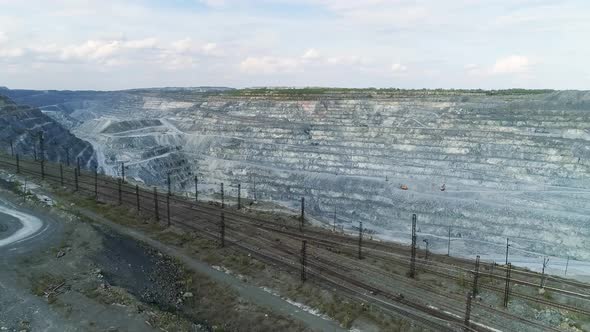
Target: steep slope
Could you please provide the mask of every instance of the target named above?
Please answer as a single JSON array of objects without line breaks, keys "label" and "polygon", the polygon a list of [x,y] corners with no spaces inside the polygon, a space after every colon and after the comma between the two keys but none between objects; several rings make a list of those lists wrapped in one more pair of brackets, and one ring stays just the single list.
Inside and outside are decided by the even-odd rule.
[{"label": "steep slope", "polygon": [[89,167],[96,161],[94,151],[90,144],[76,137],[56,121],[42,113],[39,109],[26,106],[20,106],[4,96],[0,95],[0,149],[8,153],[17,153],[26,158],[41,158],[41,151],[39,133],[43,133],[45,157],[46,160],[66,163],[66,157],[70,157],[70,163],[74,163],[78,157],[82,165]]},{"label": "steep slope", "polygon": [[[362,220],[369,231],[407,241],[411,214],[418,213],[420,236],[430,239],[435,250],[446,246],[449,229],[454,240],[453,248],[467,254],[484,253],[502,255],[506,236],[513,241],[513,250],[521,249],[546,254],[590,259],[589,227],[590,169],[590,93],[575,91],[510,91],[496,92],[474,91],[381,91],[300,93],[296,91],[286,93],[241,91],[205,93],[191,91],[136,90],[98,94],[88,99],[87,91],[74,102],[58,103],[54,117],[72,125],[73,134],[91,142],[98,149],[99,163],[110,173],[117,174],[119,162],[126,161],[129,175],[151,184],[165,185],[166,173],[171,173],[175,189],[193,191],[192,175],[198,174],[204,183],[198,188],[214,194],[220,182],[230,184],[242,183],[243,194],[273,201],[295,209],[301,196],[306,196],[306,212],[331,224],[335,210],[338,224],[353,229]],[[38,105],[47,110],[57,105]]]}]

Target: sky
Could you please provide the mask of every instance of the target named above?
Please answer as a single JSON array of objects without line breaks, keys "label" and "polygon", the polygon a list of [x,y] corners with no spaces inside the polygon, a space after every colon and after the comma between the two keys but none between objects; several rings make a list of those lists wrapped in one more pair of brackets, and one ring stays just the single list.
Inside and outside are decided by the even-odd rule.
[{"label": "sky", "polygon": [[112,90],[146,87],[182,86],[227,86],[231,87],[296,86],[501,89],[508,88],[590,89],[590,1],[584,0],[146,0],[0,0],[0,86],[35,89],[85,89]]}]

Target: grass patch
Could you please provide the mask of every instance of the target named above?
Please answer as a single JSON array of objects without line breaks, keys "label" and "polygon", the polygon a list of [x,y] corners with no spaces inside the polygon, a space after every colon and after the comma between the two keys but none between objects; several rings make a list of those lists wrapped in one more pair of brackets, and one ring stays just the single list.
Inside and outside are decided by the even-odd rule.
[{"label": "grass patch", "polygon": [[54,302],[55,298],[53,295],[52,291],[57,287],[65,282],[65,280],[63,277],[47,273],[44,273],[32,279],[31,284],[31,290],[34,295],[42,297],[43,296],[47,296],[48,300],[50,303]]}]

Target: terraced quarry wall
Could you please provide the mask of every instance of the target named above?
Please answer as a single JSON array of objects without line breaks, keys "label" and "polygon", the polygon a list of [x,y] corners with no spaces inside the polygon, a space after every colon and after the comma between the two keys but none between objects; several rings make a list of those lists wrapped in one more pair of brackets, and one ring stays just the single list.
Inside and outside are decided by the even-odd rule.
[{"label": "terraced quarry wall", "polygon": [[369,95],[330,95],[259,96],[231,93],[200,93],[140,90],[114,93],[44,107],[57,120],[69,125],[77,136],[91,142],[96,150],[103,171],[118,175],[118,162],[125,161],[128,166],[127,174],[150,184],[165,186],[166,173],[171,173],[176,190],[194,191],[193,177],[196,173],[204,183],[199,189],[213,194],[221,181],[227,185],[241,183],[245,194],[267,200],[295,209],[301,196],[306,196],[306,211],[316,218],[331,224],[336,210],[338,224],[352,230],[361,220],[369,231],[385,236],[407,240],[412,212],[419,215],[419,235],[430,238],[435,250],[446,248],[448,229],[456,242],[454,249],[466,254],[489,253],[492,249],[502,254],[506,238],[510,236],[514,248],[545,254],[590,259],[590,166],[590,93],[573,91],[492,95],[482,92],[439,93],[431,91]]},{"label": "terraced quarry wall", "polygon": [[96,161],[92,145],[79,139],[60,124],[36,108],[16,104],[11,100],[1,95],[2,91],[0,91],[0,150],[9,153],[19,154],[26,158],[42,158],[41,148],[39,138],[39,133],[43,133],[44,141],[44,158],[51,161],[67,163],[66,159],[69,157],[70,163],[74,164],[78,158],[82,166],[91,167]]}]

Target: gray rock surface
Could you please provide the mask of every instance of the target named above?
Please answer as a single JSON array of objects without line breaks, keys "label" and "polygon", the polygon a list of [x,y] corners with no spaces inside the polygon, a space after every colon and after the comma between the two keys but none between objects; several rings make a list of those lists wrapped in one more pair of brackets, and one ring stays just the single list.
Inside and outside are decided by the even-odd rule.
[{"label": "gray rock surface", "polygon": [[95,163],[96,159],[92,145],[76,137],[60,124],[37,108],[19,105],[2,95],[0,90],[0,150],[9,153],[21,154],[20,157],[41,159],[42,155],[39,134],[43,134],[45,160],[65,163],[68,156],[72,165],[79,157],[81,165],[89,167]]},{"label": "gray rock surface", "polygon": [[[338,224],[352,230],[360,220],[371,233],[407,241],[412,212],[418,214],[420,235],[431,238],[434,250],[445,248],[449,226],[453,238],[463,241],[455,246],[465,254],[502,254],[506,237],[511,237],[514,250],[590,260],[589,224],[590,174],[590,93],[579,91],[494,92],[474,91],[389,91],[365,94],[273,95],[250,95],[224,91],[159,90],[152,89],[114,92],[46,92],[41,101],[38,94],[14,92],[20,102],[33,104],[72,130],[75,135],[92,143],[101,166],[107,173],[118,175],[120,161],[126,162],[128,175],[148,184],[166,186],[166,172],[172,175],[174,190],[194,191],[193,175],[201,178],[200,191],[213,194],[224,181],[231,195],[235,195],[235,185],[241,182],[244,195],[274,202],[296,210],[300,196],[306,196],[306,212],[330,224],[336,209]],[[400,190],[402,183],[409,190]]]}]

